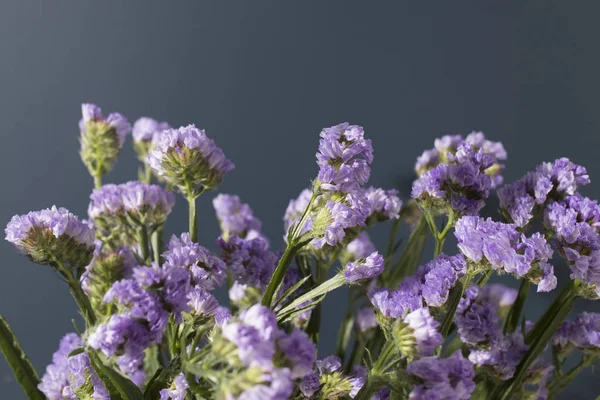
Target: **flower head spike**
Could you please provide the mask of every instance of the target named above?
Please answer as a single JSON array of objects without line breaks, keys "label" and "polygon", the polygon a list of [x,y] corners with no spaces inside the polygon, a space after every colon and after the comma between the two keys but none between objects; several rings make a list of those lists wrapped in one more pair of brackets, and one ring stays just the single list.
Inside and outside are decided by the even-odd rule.
[{"label": "flower head spike", "polygon": [[82,268],[90,262],[94,249],[94,229],[86,220],[80,220],[66,209],[53,207],[39,211],[31,212],[25,215],[14,215],[5,230],[6,240],[12,243],[35,263],[47,265],[53,265],[59,262],[70,268]]},{"label": "flower head spike", "polygon": [[220,183],[226,173],[234,168],[234,164],[226,158],[222,150],[216,146],[215,142],[207,136],[203,130],[199,130],[193,124],[188,126],[164,131],[157,140],[156,147],[149,153],[147,161],[157,174],[163,177],[170,183],[178,187],[189,195],[193,195],[199,185],[204,189],[212,189]]},{"label": "flower head spike", "polygon": [[371,279],[376,277],[383,272],[384,264],[384,258],[377,252],[372,252],[366,259],[348,263],[345,268],[344,273],[346,280],[350,283],[362,280]]},{"label": "flower head spike", "polygon": [[55,400],[62,399],[63,390],[69,386],[69,377],[70,373],[68,365],[68,355],[74,350],[82,346],[83,342],[79,336],[73,332],[64,336],[59,343],[59,349],[52,355],[52,363],[47,366],[45,374],[41,377],[41,382],[37,387],[50,399]]},{"label": "flower head spike", "polygon": [[325,190],[330,190],[346,192],[351,192],[367,182],[370,175],[370,165],[373,159],[373,150],[370,139],[364,139],[364,132],[362,127],[345,123],[323,129],[317,155],[317,162],[319,166],[318,183]]},{"label": "flower head spike", "polygon": [[432,355],[434,350],[442,343],[442,336],[437,330],[440,324],[430,315],[428,308],[419,308],[400,319],[396,320],[392,328],[392,334],[394,342],[403,357],[411,359],[417,356],[425,356]]},{"label": "flower head spike", "polygon": [[111,169],[119,154],[127,135],[131,130],[131,126],[125,117],[118,113],[113,113],[104,118],[99,107],[93,104],[82,104],[82,113],[83,117],[79,124],[81,135],[81,158],[93,177],[99,177],[105,174]]},{"label": "flower head spike", "polygon": [[171,128],[167,122],[160,122],[148,117],[142,117],[135,121],[132,131],[132,135],[134,143],[134,147],[139,159],[144,162],[149,152],[154,146],[159,139],[162,132]]}]

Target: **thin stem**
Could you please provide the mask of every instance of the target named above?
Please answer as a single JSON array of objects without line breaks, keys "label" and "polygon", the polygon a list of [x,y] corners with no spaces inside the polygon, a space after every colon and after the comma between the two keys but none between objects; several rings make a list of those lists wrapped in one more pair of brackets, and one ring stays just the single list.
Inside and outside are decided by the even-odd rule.
[{"label": "thin stem", "polygon": [[86,321],[90,325],[94,325],[96,322],[96,318],[95,313],[87,296],[83,291],[79,281],[73,276],[72,272],[63,265],[61,261],[55,260],[55,262],[59,271],[65,278],[69,286],[71,294],[79,307]]},{"label": "thin stem", "polygon": [[189,230],[190,238],[192,242],[197,242],[197,233],[198,235],[197,229],[196,206],[196,197],[192,194],[188,194],[187,199],[189,206]]},{"label": "thin stem", "polygon": [[563,389],[567,387],[576,376],[585,369],[593,364],[598,358],[594,355],[585,355],[580,363],[565,374],[557,378],[553,379],[548,386],[549,399],[552,399],[558,395]]},{"label": "thin stem", "polygon": [[93,173],[94,183],[95,189],[99,189],[102,185],[102,178],[101,174],[97,173],[95,173],[94,175]]},{"label": "thin stem", "polygon": [[503,329],[505,333],[511,333],[515,331],[519,323],[519,321],[526,299],[528,295],[531,284],[529,280],[523,279],[521,283],[517,297],[514,302],[510,309],[508,314],[505,319]]},{"label": "thin stem", "polygon": [[152,182],[152,170],[148,164],[146,163],[144,163],[144,182],[148,184],[151,184]]},{"label": "thin stem", "polygon": [[138,237],[142,260],[143,259],[146,263],[149,259],[149,239],[147,230],[145,226],[140,226],[138,229]]},{"label": "thin stem", "polygon": [[394,222],[391,228],[387,246],[386,254],[385,259],[385,270],[388,270],[389,265],[392,260],[393,256],[394,245],[396,241],[396,237],[398,229],[401,221],[398,217]]},{"label": "thin stem", "polygon": [[151,238],[153,253],[154,262],[160,265],[161,263],[161,255],[163,251],[163,227],[161,226],[153,232]]},{"label": "thin stem", "polygon": [[275,293],[282,281],[296,253],[300,247],[294,242],[290,242],[286,248],[265,290],[265,292],[262,298],[262,304],[265,306],[270,307],[273,302]]},{"label": "thin stem", "polygon": [[[462,279],[458,281],[456,286],[452,289],[449,295],[448,305],[448,309],[443,321],[441,325],[440,332],[443,338],[445,339],[448,333],[453,322],[454,316],[456,312],[457,308],[466,288],[469,284],[472,279],[472,275],[467,274]],[[442,349],[438,349],[438,353]]]},{"label": "thin stem", "polygon": [[291,235],[292,236],[288,238],[288,242],[290,242],[294,241],[301,231],[302,227],[306,221],[307,219],[312,205],[317,196],[317,194],[315,190],[313,188],[313,192],[311,198],[309,202],[305,208],[301,217],[298,222],[293,228]]}]

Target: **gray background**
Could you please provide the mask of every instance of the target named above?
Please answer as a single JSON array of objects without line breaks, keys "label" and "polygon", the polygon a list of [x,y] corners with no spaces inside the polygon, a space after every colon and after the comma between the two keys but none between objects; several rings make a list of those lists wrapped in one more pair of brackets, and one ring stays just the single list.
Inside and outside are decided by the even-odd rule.
[{"label": "gray background", "polygon": [[[178,125],[194,122],[209,133],[237,165],[218,190],[237,194],[250,203],[276,247],[282,245],[282,215],[289,199],[296,196],[317,172],[314,160],[320,129],[346,120],[363,126],[376,147],[371,184],[399,188],[407,199],[415,158],[440,135],[480,130],[505,144],[510,159],[504,176],[509,183],[539,162],[565,155],[587,167],[593,180],[600,175],[598,156],[600,118],[598,103],[600,59],[598,55],[598,2],[441,2],[417,4],[405,2],[189,2],[0,1],[0,171],[3,189],[0,198],[0,221],[7,223],[11,216],[57,204],[85,216],[92,181],[78,157],[78,124],[81,102],[96,102],[107,112],[120,111],[133,120],[145,114]],[[5,241],[0,242],[0,311],[9,321],[41,374],[62,335],[71,330],[76,311],[69,293],[48,267],[32,265]],[[337,292],[327,298],[321,356],[331,348],[344,305],[345,293]],[[212,249],[219,229],[210,203],[214,192],[200,199],[200,241]],[[567,390],[562,398],[589,399],[600,392],[597,377],[588,371]],[[137,165],[128,141],[115,170],[106,179],[118,183],[135,178]],[[0,362],[0,399],[19,399],[23,397],[3,358]],[[168,226],[169,232],[181,232],[186,227],[186,208],[181,198]],[[531,296],[526,315],[538,317],[552,295]],[[593,184],[583,192],[600,198],[600,186]],[[375,231],[376,240],[382,244],[387,226]],[[578,303],[579,308],[593,309],[592,304]]]}]

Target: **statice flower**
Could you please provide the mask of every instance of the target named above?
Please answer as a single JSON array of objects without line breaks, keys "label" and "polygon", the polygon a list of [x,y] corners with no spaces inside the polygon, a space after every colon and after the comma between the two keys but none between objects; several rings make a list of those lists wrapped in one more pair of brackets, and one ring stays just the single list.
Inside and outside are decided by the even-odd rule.
[{"label": "statice flower", "polygon": [[143,320],[125,313],[126,314],[113,315],[105,322],[98,326],[89,336],[87,342],[90,347],[103,352],[106,357],[115,357],[116,363],[122,372],[128,375],[135,384],[140,385],[144,382],[145,376],[143,368],[144,350],[156,341],[156,333],[148,329]]},{"label": "statice flower", "polygon": [[309,374],[312,370],[316,361],[316,346],[304,331],[295,328],[289,335],[284,336],[277,340],[277,346],[279,350],[283,352],[288,362],[287,366],[290,370],[291,374],[293,378],[302,378]]},{"label": "statice flower", "polygon": [[156,147],[149,153],[147,161],[157,174],[172,184],[179,187],[189,195],[194,193],[187,193],[190,189],[194,190],[199,185],[206,189],[212,189],[220,183],[226,173],[234,168],[234,164],[226,158],[223,152],[203,131],[198,129],[193,124],[188,126],[164,131],[157,140]]},{"label": "statice flower", "polygon": [[352,387],[348,395],[352,398],[354,398],[362,388],[366,382],[368,374],[366,368],[359,365],[354,366],[351,374],[349,380],[351,387]]},{"label": "statice flower", "polygon": [[395,322],[392,328],[392,336],[396,346],[403,356],[411,359],[416,356],[425,356],[432,355],[434,350],[441,345],[443,339],[441,334],[437,330],[440,324],[430,314],[428,308],[423,307],[409,313]]},{"label": "statice flower", "polygon": [[323,189],[328,190],[351,192],[367,182],[370,175],[370,165],[373,159],[373,150],[370,139],[364,139],[364,132],[362,127],[345,123],[322,130],[317,156],[317,162],[319,166],[318,183]]},{"label": "statice flower", "polygon": [[585,168],[570,161],[566,158],[560,158],[551,163],[542,163],[533,171],[529,172],[517,182],[505,186],[498,190],[501,210],[507,218],[519,227],[525,227],[534,216],[544,209],[545,205],[554,200],[561,200],[568,195],[574,195],[579,187],[588,184],[590,180]]},{"label": "statice flower", "polygon": [[370,204],[369,220],[383,221],[390,219],[398,219],[400,215],[400,210],[402,206],[402,201],[399,199],[397,190],[393,189],[387,190],[371,187],[366,189],[364,194]]},{"label": "statice flower", "polygon": [[498,162],[507,159],[507,154],[503,146],[500,142],[494,142],[487,140],[482,132],[473,132],[465,138],[461,135],[448,135],[436,140],[433,149],[427,150],[418,158],[415,167],[416,175],[420,176],[442,163],[449,163],[453,155],[455,155],[461,143],[465,142],[477,151],[481,149],[481,151],[493,157],[495,161],[485,172],[492,178],[492,187],[496,187],[502,183],[502,177],[500,174],[505,166]]},{"label": "statice flower", "polygon": [[472,345],[484,344],[489,342],[501,333],[499,326],[499,317],[497,313],[497,304],[494,303],[480,296],[481,289],[477,285],[472,285],[467,288],[463,297],[460,301],[455,314],[454,319],[460,337],[462,342]]},{"label": "statice flower", "polygon": [[63,395],[65,399],[73,400],[78,399],[88,398],[96,400],[110,400],[110,395],[105,385],[92,368],[89,358],[84,352],[67,358],[67,363],[69,371],[69,386],[63,390]]},{"label": "statice flower", "polygon": [[578,195],[569,197],[563,202],[555,202],[547,206],[544,220],[547,227],[554,233],[555,239],[554,244],[560,254],[567,259],[571,268],[571,278],[580,280],[590,286],[592,292],[595,292],[596,296],[600,296],[600,238],[597,221],[600,214],[600,208],[596,202]]},{"label": "statice flower", "polygon": [[492,181],[486,170],[494,164],[495,158],[491,155],[480,150],[477,151],[464,141],[458,148],[455,155],[448,154],[448,164],[441,164],[426,172],[414,182],[412,189],[412,198],[416,199],[422,208],[436,214],[442,214],[451,212],[457,215],[477,215],[484,204],[485,199],[489,196],[489,192],[492,187]]},{"label": "statice flower", "polygon": [[376,277],[383,272],[384,266],[384,259],[378,252],[374,252],[365,259],[362,259],[355,262],[350,262],[345,266],[344,275],[347,281],[351,283],[361,280],[371,279]]},{"label": "statice flower", "polygon": [[335,246],[343,242],[348,230],[353,228],[365,226],[369,210],[365,206],[364,199],[359,195],[347,195],[347,201],[341,202],[330,200],[326,202],[325,207],[321,208],[315,219],[313,231],[317,233],[317,237],[310,243],[317,249],[321,249],[324,245]]},{"label": "statice flower", "polygon": [[119,154],[127,135],[131,130],[131,126],[125,117],[118,113],[111,113],[105,118],[102,114],[101,109],[97,106],[93,104],[82,104],[82,118],[79,123],[81,147],[80,155],[83,161],[92,176],[99,177],[105,174],[111,169]]},{"label": "statice flower", "polygon": [[241,238],[246,239],[250,239],[258,236],[261,228],[261,222],[253,216],[252,210],[248,204],[242,203],[239,197],[234,195],[220,194],[213,199],[213,205],[220,223],[223,236],[226,240],[231,235],[236,235]]},{"label": "statice flower", "polygon": [[419,294],[418,289],[414,290],[414,280],[406,280],[395,290],[391,291],[390,289],[382,288],[375,289],[369,293],[369,298],[376,311],[384,318],[389,319],[397,319],[406,312],[410,312],[422,307],[422,299]]},{"label": "statice flower", "polygon": [[172,383],[169,388],[160,390],[160,400],[185,400],[187,394],[187,390],[189,386],[185,377],[183,373],[180,373],[174,378]]},{"label": "statice flower", "polygon": [[528,345],[525,345],[523,336],[520,332],[504,335],[499,335],[493,339],[488,349],[481,348],[471,350],[468,358],[473,364],[486,369],[493,375],[502,380],[510,379],[514,374],[516,367],[524,356],[528,349]]},{"label": "statice flower", "polygon": [[58,261],[67,267],[82,268],[90,262],[94,249],[94,229],[86,220],[80,220],[66,209],[53,206],[52,208],[30,212],[24,215],[14,215],[5,230],[6,240],[10,242],[31,259],[35,263],[47,265],[55,265]]},{"label": "statice flower", "polygon": [[77,333],[69,333],[61,339],[58,350],[52,355],[52,363],[47,366],[45,374],[41,377],[41,382],[38,386],[40,391],[51,400],[61,400],[63,392],[69,385],[69,379],[70,373],[68,365],[68,355],[74,350],[82,346],[83,342]]},{"label": "statice flower", "polygon": [[257,288],[265,288],[271,277],[277,263],[279,257],[268,249],[268,243],[262,236],[254,239],[247,240],[232,236],[228,241],[218,238],[217,245],[223,250],[222,258],[226,265],[227,271],[234,280],[246,285]]},{"label": "statice flower", "polygon": [[600,347],[600,313],[583,312],[574,321],[565,321],[557,332],[554,338],[554,344],[560,347],[565,347],[571,345],[576,348],[584,350],[592,350],[597,351]]},{"label": "statice flower", "polygon": [[469,399],[475,388],[475,384],[474,380],[475,372],[472,364],[467,360],[457,351],[447,358],[443,359],[436,357],[425,357],[411,362],[407,368],[407,373],[418,379],[420,383],[416,384],[410,394],[408,399]]},{"label": "statice flower", "polygon": [[466,272],[466,262],[462,254],[451,256],[440,254],[436,259],[419,267],[415,275],[420,294],[427,305],[431,307],[439,307],[447,302],[450,289],[454,287],[456,283]]},{"label": "statice flower", "polygon": [[95,252],[92,260],[85,270],[81,277],[81,286],[88,296],[95,311],[105,315],[107,311],[106,305],[103,300],[106,293],[111,287],[113,283],[132,276],[133,268],[137,265],[137,261],[133,252],[127,247],[114,251],[98,247]]},{"label": "statice flower", "polygon": [[514,224],[507,224],[477,217],[463,217],[457,221],[455,228],[455,235],[458,241],[458,247],[468,260],[485,268],[488,265],[495,270],[500,270],[521,277],[525,277],[538,285],[538,291],[548,291],[554,289],[556,282],[552,266],[548,262],[554,252],[541,234],[535,232],[530,238],[519,234]]},{"label": "statice flower", "polygon": [[226,277],[226,265],[221,259],[215,256],[207,249],[194,242],[192,242],[188,233],[184,233],[179,237],[173,235],[169,242],[167,251],[163,255],[165,261],[164,268],[179,267],[184,267],[190,271],[191,277],[191,285],[199,286],[207,290],[211,290],[222,285],[225,281]]},{"label": "statice flower", "polygon": [[188,304],[194,312],[196,316],[203,317],[212,316],[216,314],[219,310],[220,306],[217,299],[210,292],[199,286],[195,286],[188,292],[187,297],[189,301]]}]

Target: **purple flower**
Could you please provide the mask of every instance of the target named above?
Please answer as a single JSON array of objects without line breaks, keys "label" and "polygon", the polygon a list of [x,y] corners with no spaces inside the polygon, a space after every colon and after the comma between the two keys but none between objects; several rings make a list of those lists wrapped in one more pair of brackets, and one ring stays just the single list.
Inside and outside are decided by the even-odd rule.
[{"label": "purple flower", "polygon": [[469,353],[469,359],[472,363],[480,367],[485,367],[500,379],[505,380],[511,378],[514,374],[516,367],[519,363],[529,348],[524,342],[523,336],[519,331],[511,334],[501,335],[493,339],[488,349],[474,349]]},{"label": "purple flower", "polygon": [[431,307],[438,307],[446,303],[450,290],[463,275],[466,271],[466,262],[462,254],[451,256],[440,254],[436,259],[419,267],[415,276],[420,283],[419,287],[424,301]]},{"label": "purple flower", "polygon": [[349,380],[351,387],[349,394],[350,398],[354,398],[362,388],[366,382],[367,378],[367,370],[363,366],[357,365],[353,367],[353,370]]},{"label": "purple flower", "polygon": [[90,123],[103,124],[116,135],[119,144],[119,148],[122,147],[127,135],[131,130],[131,125],[124,116],[118,113],[111,113],[105,119],[102,115],[101,109],[97,106],[93,104],[82,104],[82,119],[80,120],[79,127],[83,135],[88,134]]},{"label": "purple flower", "polygon": [[67,361],[69,372],[69,387],[63,390],[63,397],[75,399],[82,397],[77,396],[78,390],[83,390],[85,395],[89,395],[91,390],[91,397],[95,400],[110,400],[110,394],[106,387],[91,366],[89,358],[85,353],[81,353],[68,358]]},{"label": "purple flower", "polygon": [[158,139],[155,148],[149,153],[147,161],[157,174],[173,184],[183,188],[200,185],[208,189],[212,189],[220,183],[226,173],[234,168],[234,164],[226,158],[223,152],[203,131],[198,129],[193,124],[177,129],[165,130]]},{"label": "purple flower", "polygon": [[144,350],[152,344],[154,340],[148,330],[138,319],[126,314],[120,315],[112,315],[109,320],[99,326],[92,332],[88,338],[88,345],[93,348],[101,351],[108,357],[116,357],[116,362],[122,372],[128,375],[136,385],[140,385],[144,382],[145,376],[143,369]]},{"label": "purple flower", "polygon": [[462,342],[471,345],[476,345],[489,342],[501,333],[499,326],[499,317],[497,313],[497,304],[480,296],[481,289],[475,285],[471,285],[465,291],[465,295],[460,301],[455,314],[454,319],[460,337]]},{"label": "purple flower", "polygon": [[413,311],[421,307],[422,307],[422,300],[418,293],[418,287],[415,291],[410,289],[414,286],[410,280],[405,280],[398,289],[391,291],[389,289],[381,288],[376,289],[369,294],[369,298],[375,309],[385,317],[395,319],[399,317],[408,310]]},{"label": "purple flower", "polygon": [[355,262],[351,262],[346,265],[344,273],[346,280],[351,283],[361,280],[371,279],[376,277],[383,272],[384,266],[384,259],[378,252],[374,252],[365,259]]},{"label": "purple flower", "polygon": [[535,283],[541,283],[538,287],[538,291],[554,289],[556,283],[552,268],[547,262],[553,254],[551,247],[547,244],[543,235],[536,233],[529,237],[519,235],[514,224],[507,224],[477,217],[463,217],[456,222],[455,229],[459,249],[467,258],[476,263],[488,263],[494,269],[500,269],[508,273],[512,273],[519,277],[526,276]]},{"label": "purple flower", "polygon": [[570,344],[579,349],[589,349],[600,348],[600,313],[583,312],[573,321],[564,321],[562,325],[557,332],[554,338],[554,343],[560,347],[564,347]]},{"label": "purple flower", "polygon": [[183,373],[179,373],[174,379],[172,384],[170,388],[160,390],[160,400],[185,400],[187,394],[187,390],[189,386],[185,377]]},{"label": "purple flower", "polygon": [[132,214],[141,222],[151,225],[162,225],[176,203],[174,194],[157,185],[151,185],[135,181],[131,181],[124,184],[117,185],[109,184],[94,190],[90,197],[91,201],[88,209],[88,213],[91,218],[95,219],[102,215],[111,216],[117,216],[126,213]]},{"label": "purple flower", "polygon": [[509,288],[501,284],[487,284],[483,286],[481,296],[486,299],[488,299],[500,307],[510,307],[515,301],[519,292],[515,289]]},{"label": "purple flower", "polygon": [[386,190],[371,187],[365,190],[365,194],[371,206],[369,216],[378,219],[376,220],[398,219],[401,207],[403,202],[399,199],[397,190],[394,189],[390,190]]},{"label": "purple flower", "polygon": [[356,259],[365,258],[374,252],[376,252],[376,249],[374,245],[371,241],[369,236],[367,232],[361,232],[356,239],[350,242],[347,246],[347,251]]},{"label": "purple flower", "polygon": [[68,364],[68,355],[74,350],[82,346],[83,342],[77,334],[73,333],[69,333],[61,339],[58,350],[52,355],[52,363],[47,366],[45,374],[42,377],[38,389],[51,400],[58,400],[63,399],[62,394],[64,389],[69,387],[69,380],[70,372]]},{"label": "purple flower", "polygon": [[94,249],[94,229],[86,220],[80,220],[66,209],[53,206],[52,208],[30,212],[25,215],[14,215],[5,230],[7,240],[28,256],[35,262],[41,264],[53,264],[58,260],[73,267],[82,267],[88,264],[91,259]]},{"label": "purple flower", "polygon": [[360,332],[366,332],[373,328],[377,326],[377,321],[375,313],[372,307],[362,307],[356,314],[356,324]]},{"label": "purple flower", "polygon": [[543,163],[537,167],[535,171],[529,172],[517,182],[505,186],[498,190],[501,208],[507,217],[520,227],[527,225],[539,209],[544,207],[550,200],[560,200],[566,195],[573,195],[579,187],[589,183],[589,177],[584,167],[574,164],[564,157],[551,163]]},{"label": "purple flower", "polygon": [[313,230],[323,235],[312,240],[311,244],[316,248],[319,249],[326,245],[335,246],[341,243],[346,235],[346,230],[357,227],[361,227],[365,226],[365,222],[368,215],[368,201],[358,193],[347,194],[344,202],[328,200],[316,217]]},{"label": "purple flower", "polygon": [[311,341],[305,332],[295,328],[289,335],[285,335],[277,340],[277,346],[284,354],[291,372],[291,376],[295,379],[299,378],[303,378],[312,371],[316,360],[316,346]]},{"label": "purple flower", "polygon": [[196,314],[198,316],[211,316],[218,312],[219,304],[216,298],[209,292],[200,286],[196,286],[190,290],[187,296],[189,301],[189,305]]},{"label": "purple flower", "polygon": [[220,327],[222,327],[226,322],[232,318],[231,312],[228,308],[224,307],[221,306],[216,309],[214,317],[215,317],[215,324]]},{"label": "purple flower", "polygon": [[222,260],[215,256],[207,249],[194,242],[192,242],[188,233],[183,233],[180,238],[173,235],[168,245],[168,250],[163,255],[165,261],[164,268],[177,267],[183,267],[189,270],[191,274],[191,284],[201,286],[207,290],[211,290],[222,285],[226,278],[226,265]]},{"label": "purple flower", "polygon": [[263,380],[262,384],[255,384],[244,390],[237,398],[237,400],[286,400],[291,396],[294,390],[294,385],[288,369],[276,369],[274,370],[262,375]]},{"label": "purple flower", "polygon": [[298,386],[300,390],[305,396],[310,398],[315,393],[319,390],[320,386],[320,376],[317,371],[313,371],[304,377]]},{"label": "purple flower", "polygon": [[234,280],[251,287],[260,288],[265,288],[271,277],[279,258],[273,253],[268,250],[268,242],[261,236],[254,239],[247,240],[232,236],[227,242],[220,237],[216,242],[223,252],[222,259],[226,265],[228,273],[232,276]]},{"label": "purple flower", "polygon": [[132,133],[133,138],[134,142],[147,142],[156,141],[161,133],[165,130],[170,129],[169,123],[165,122],[160,122],[148,117],[142,117],[135,121],[133,126]]},{"label": "purple flower", "polygon": [[482,208],[492,186],[492,181],[486,170],[494,164],[495,160],[493,156],[481,150],[477,151],[464,141],[458,148],[455,154],[448,154],[448,164],[441,164],[426,172],[414,182],[412,190],[412,197],[418,201],[422,207],[429,210],[435,214],[444,213],[451,211],[459,215],[477,215]]},{"label": "purple flower", "polygon": [[[394,336],[396,343],[400,345],[403,352],[411,352],[416,351],[416,355],[423,356],[431,355],[436,348],[441,345],[443,339],[441,335],[437,330],[440,324],[430,315],[428,308],[423,307],[407,314],[403,319],[404,324],[409,328],[407,333],[404,328],[401,333],[396,328],[394,331]],[[408,340],[410,348],[414,346],[414,349],[409,349],[404,345]]]},{"label": "purple flower", "polygon": [[409,396],[409,399],[469,399],[475,388],[475,384],[474,380],[475,372],[472,364],[461,355],[459,351],[455,351],[450,357],[443,359],[436,357],[426,357],[413,361],[408,365],[407,370],[408,374],[412,375],[419,379],[421,383],[415,385]]},{"label": "purple flower", "polygon": [[349,192],[354,190],[367,182],[370,174],[370,164],[373,159],[373,149],[370,140],[364,138],[364,132],[362,127],[345,123],[322,130],[317,156],[317,163],[319,167],[318,181],[323,189],[338,191]]},{"label": "purple flower", "polygon": [[435,149],[426,150],[418,159],[414,169],[419,177],[441,164],[446,164],[450,162],[456,154],[463,142],[467,143],[474,151],[480,151],[490,157],[493,161],[491,166],[484,171],[492,178],[492,187],[496,187],[502,183],[502,177],[500,174],[505,166],[499,163],[499,161],[508,158],[503,146],[500,142],[494,142],[487,140],[482,132],[473,132],[464,138],[460,135],[448,135],[435,140]]},{"label": "purple flower", "polygon": [[261,228],[261,222],[253,216],[252,210],[248,204],[242,203],[239,197],[232,195],[220,194],[213,199],[213,204],[225,238],[231,235],[236,235],[241,238],[251,238],[257,235]]},{"label": "purple flower", "polygon": [[318,369],[321,374],[326,373],[332,373],[337,371],[341,369],[342,365],[340,357],[335,356],[331,355],[317,361],[316,364]]}]

